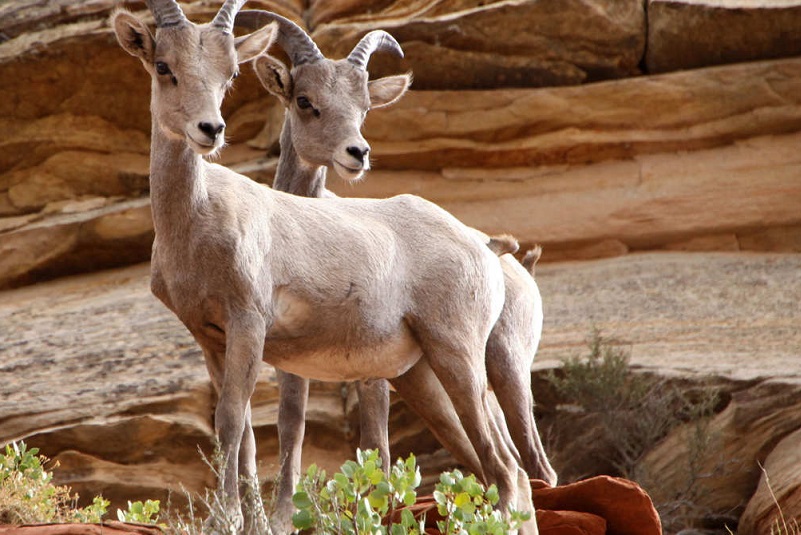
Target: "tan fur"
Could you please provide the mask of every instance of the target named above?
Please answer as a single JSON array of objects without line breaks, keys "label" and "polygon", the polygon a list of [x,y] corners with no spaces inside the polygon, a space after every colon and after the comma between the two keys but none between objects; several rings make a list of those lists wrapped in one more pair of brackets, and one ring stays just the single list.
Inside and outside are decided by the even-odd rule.
[{"label": "tan fur", "polygon": [[490,236],[489,241],[487,245],[496,255],[500,256],[504,254],[513,254],[517,252],[519,248],[519,244],[513,236],[509,235],[500,235],[498,236]]},{"label": "tan fur", "polygon": [[542,252],[542,248],[540,245],[536,245],[533,249],[527,251],[522,259],[521,263],[526,269],[530,274],[533,278],[535,275],[535,270],[536,264],[539,260],[541,256]]},{"label": "tan fur", "polygon": [[[404,195],[385,200],[353,199],[307,199],[274,191],[224,167],[206,162],[202,157],[220,148],[216,138],[198,139],[201,123],[218,124],[220,104],[238,62],[247,61],[250,38],[269,44],[270,27],[237,41],[213,27],[189,23],[159,28],[153,38],[140,21],[119,13],[112,21],[122,46],[141,59],[152,78],[151,200],[156,236],[151,264],[153,293],[178,316],[202,347],[211,378],[219,395],[214,422],[227,461],[219,491],[226,497],[232,514],[240,514],[238,478],[255,476],[255,440],[250,421],[250,400],[262,360],[285,370],[320,378],[355,379],[388,378],[403,397],[412,401],[438,395],[427,390],[433,383],[444,387],[460,424],[480,458],[482,479],[499,487],[500,507],[530,508],[530,488],[520,478],[514,457],[494,424],[488,403],[484,347],[503,306],[504,284],[500,263],[475,233],[438,207],[420,198]],[[153,57],[131,37],[131,31],[143,36],[153,41]],[[167,74],[159,74],[153,59],[169,63],[177,83]],[[536,522],[529,522],[522,531],[536,534]],[[431,419],[452,418],[452,414],[430,414]]]},{"label": "tan fur", "polygon": [[[339,140],[359,136],[365,113],[372,105],[373,94],[364,75],[353,69],[343,60],[324,59],[290,69],[274,58],[264,55],[253,63],[264,86],[288,108],[281,138],[281,153],[274,187],[304,196],[329,197],[334,195],[325,187],[328,167],[340,171],[332,162],[341,145]],[[539,341],[542,328],[542,304],[537,286],[510,253],[518,251],[515,238],[504,236],[491,238],[473,229],[474,234],[500,256],[506,283],[506,300],[502,319],[492,330],[486,353],[488,371],[498,387],[496,393],[511,427],[510,447],[521,452],[521,463],[532,475],[556,484],[556,475],[547,458],[533,416],[530,369]],[[479,455],[469,447],[469,441],[455,418],[426,420],[432,431],[460,462],[477,473],[481,471]],[[370,410],[367,420],[361,418],[363,448],[386,443],[387,409]],[[447,412],[448,399],[443,390],[437,397],[410,401],[412,408],[430,416],[432,403],[440,405],[439,415]],[[298,475],[283,471],[287,487],[279,489],[277,509],[286,511],[291,509],[291,492]],[[299,95],[307,98],[319,112],[309,128],[306,123],[308,112],[296,106]],[[380,396],[376,394],[368,402],[360,399],[360,406],[375,405]],[[506,428],[502,417],[498,422],[499,428]],[[353,178],[338,172],[346,181]],[[363,430],[368,426],[372,429],[368,434]],[[274,80],[282,80],[279,88]],[[364,436],[371,437],[365,445]]]}]

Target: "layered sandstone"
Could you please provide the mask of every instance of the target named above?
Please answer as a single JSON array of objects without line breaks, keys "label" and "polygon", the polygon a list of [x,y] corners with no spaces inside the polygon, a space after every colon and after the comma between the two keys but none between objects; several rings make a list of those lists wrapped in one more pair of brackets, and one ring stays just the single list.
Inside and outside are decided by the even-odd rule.
[{"label": "layered sandstone", "polygon": [[[249,0],[247,7],[276,10],[307,28],[328,55],[343,57],[367,30],[385,28],[402,42],[404,61],[376,53],[369,66],[373,77],[412,70],[416,85],[396,106],[370,112],[364,133],[372,145],[373,171],[357,186],[328,181],[340,195],[381,197],[410,192],[426,196],[482,231],[514,233],[526,246],[536,242],[546,245],[538,275],[547,322],[534,374],[538,410],[545,424],[564,415],[542,377],[566,355],[580,352],[594,326],[629,350],[635,368],[690,389],[711,382],[722,394],[709,425],[719,459],[702,459],[692,468],[713,475],[698,490],[698,505],[710,514],[742,515],[740,534],[764,533],[776,517],[775,496],[788,518],[800,515],[796,444],[799,430],[798,313],[801,240],[801,70],[798,1],[690,0],[575,0],[557,3],[514,0],[368,1]],[[177,320],[149,294],[146,264],[98,274],[97,270],[148,261],[153,235],[149,198],[149,80],[138,62],[119,48],[106,21],[113,7],[122,6],[150,19],[144,1],[36,2],[12,0],[0,6],[0,131],[0,288],[33,285],[0,294],[0,443],[23,438],[60,462],[59,478],[87,497],[101,492],[115,503],[199,491],[214,482],[196,450],[212,449],[214,396],[198,347]],[[246,67],[222,107],[230,143],[220,161],[268,184],[274,175],[283,110]],[[303,462],[318,462],[330,470],[354,453],[358,411],[351,388],[314,384]],[[648,489],[658,503],[669,502],[686,484],[692,425],[676,428],[645,457],[648,470],[662,474],[659,485]],[[452,462],[415,416],[394,399],[391,425],[392,449],[397,455],[418,454],[428,484]],[[277,471],[276,386],[273,374],[265,368],[253,403],[261,474],[271,480]],[[576,426],[568,438],[550,437],[559,471],[569,480],[599,468],[592,456],[592,430]],[[220,0],[181,3],[192,20],[209,20]],[[76,273],[92,274],[41,284],[34,283]]]},{"label": "layered sandstone", "polygon": [[801,54],[801,35],[797,30],[801,21],[801,1],[792,0],[648,0],[648,32],[645,62],[648,73],[654,73],[774,58],[797,56]]},{"label": "layered sandstone", "polygon": [[639,74],[638,63],[644,51],[645,23],[644,5],[638,0],[567,0],[559,4],[505,0],[487,2],[451,0],[435,2],[390,3],[367,10],[359,3],[313,1],[310,11],[314,38],[324,52],[333,57],[345,57],[367,31],[379,28],[389,31],[400,43],[405,53],[405,63],[376,56],[371,69],[377,76],[397,72],[399,66],[413,69],[415,89],[465,89],[565,85]]}]

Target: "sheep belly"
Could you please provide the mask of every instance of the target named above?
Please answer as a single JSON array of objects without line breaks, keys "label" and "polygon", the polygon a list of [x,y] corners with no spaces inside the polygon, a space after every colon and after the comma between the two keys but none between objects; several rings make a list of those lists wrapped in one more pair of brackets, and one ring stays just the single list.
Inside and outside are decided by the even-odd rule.
[{"label": "sheep belly", "polygon": [[292,355],[288,350],[279,356],[269,354],[269,349],[265,348],[265,360],[276,367],[299,376],[322,381],[349,381],[378,378],[394,378],[408,371],[422,357],[422,351],[414,339],[406,333],[400,333],[377,345],[353,348],[339,347],[319,348],[315,350],[305,350]]}]

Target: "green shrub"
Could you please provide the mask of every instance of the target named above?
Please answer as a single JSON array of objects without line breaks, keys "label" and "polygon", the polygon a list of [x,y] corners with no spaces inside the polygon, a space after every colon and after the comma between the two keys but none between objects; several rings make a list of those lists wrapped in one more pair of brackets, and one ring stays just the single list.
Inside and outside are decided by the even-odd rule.
[{"label": "green shrub", "polygon": [[508,521],[499,510],[493,509],[499,499],[497,488],[492,484],[486,491],[472,473],[466,477],[458,470],[441,474],[440,481],[436,486],[434,496],[439,514],[445,519],[437,522],[437,528],[445,535],[479,534],[504,535],[513,529],[519,529],[523,523],[531,517],[531,512],[519,512],[512,510]]},{"label": "green shrub", "polygon": [[0,523],[13,524],[55,522],[100,522],[101,518],[106,514],[109,502],[101,497],[94,497],[92,505],[82,508],[77,507],[77,495],[71,495],[69,487],[57,486],[52,483],[52,473],[44,468],[49,459],[39,453],[38,448],[28,448],[24,442],[8,444],[5,448],[5,454],[0,455]]},{"label": "green shrub", "polygon": [[347,461],[331,479],[326,479],[326,472],[315,465],[310,466],[304,477],[299,483],[293,501],[298,511],[293,517],[293,523],[297,529],[313,529],[320,533],[337,533],[351,535],[363,534],[418,535],[424,532],[423,525],[417,522],[409,510],[402,512],[400,523],[382,524],[383,519],[404,505],[412,505],[416,500],[416,489],[422,479],[413,454],[406,461],[398,460],[391,470],[388,478],[382,469],[378,452],[373,450],[357,450],[357,461]]},{"label": "green shrub", "polygon": [[160,505],[160,500],[151,500],[147,499],[144,503],[140,501],[132,502],[128,500],[128,509],[124,511],[120,509],[117,510],[117,516],[119,521],[146,524],[158,524]]},{"label": "green shrub", "polygon": [[[599,431],[598,439],[592,445],[618,473],[613,474],[638,482],[645,490],[660,484],[659,474],[649,474],[643,463],[644,456],[673,430],[682,425],[687,425],[686,465],[683,469],[687,476],[681,493],[667,503],[655,503],[665,529],[690,525],[705,512],[695,505],[703,489],[699,482],[714,475],[705,469],[710,460],[713,438],[709,425],[720,400],[719,390],[706,384],[689,388],[681,388],[668,380],[641,373],[633,373],[630,367],[628,352],[607,339],[596,329],[589,338],[589,354],[584,357],[573,356],[565,360],[561,370],[548,372],[547,379],[555,388],[561,399],[580,414],[591,416]],[[714,468],[713,473],[721,472],[725,468],[722,464]]]},{"label": "green shrub", "polygon": [[[406,506],[414,504],[417,497],[416,490],[422,480],[413,454],[405,460],[399,459],[391,469],[388,478],[381,467],[381,462],[377,452],[372,450],[362,451],[358,450],[356,461],[348,461],[328,480],[325,471],[312,464],[298,486],[293,501],[298,510],[292,519],[296,529],[319,532],[355,535],[420,535],[425,533],[426,517],[416,518]],[[438,529],[445,535],[470,534],[506,534],[530,517],[530,513],[510,512],[510,521],[492,507],[498,502],[497,489],[493,486],[486,490],[478,483],[473,475],[466,477],[456,470],[442,474],[434,495],[438,511],[445,519],[437,522]],[[399,521],[391,521],[399,515]]]}]

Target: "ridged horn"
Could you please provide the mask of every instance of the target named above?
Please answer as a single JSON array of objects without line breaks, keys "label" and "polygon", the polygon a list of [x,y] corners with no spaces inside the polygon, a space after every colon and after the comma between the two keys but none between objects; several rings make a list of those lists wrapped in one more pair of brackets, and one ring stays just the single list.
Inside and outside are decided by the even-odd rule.
[{"label": "ridged horn", "polygon": [[316,62],[325,58],[311,38],[302,28],[292,21],[278,14],[262,10],[245,10],[236,15],[235,25],[254,31],[275,20],[279,26],[279,33],[277,37],[277,42],[290,58],[293,66]]},{"label": "ridged horn", "polygon": [[372,54],[376,51],[387,51],[392,52],[400,58],[404,57],[403,52],[398,42],[389,34],[382,30],[373,30],[364,36],[351,52],[347,59],[351,63],[362,70],[366,70],[367,64]]},{"label": "ridged horn", "polygon": [[226,0],[210,24],[226,33],[232,33],[233,31],[235,17],[246,1],[247,0]]},{"label": "ridged horn", "polygon": [[176,0],[147,0],[147,5],[154,17],[157,27],[166,27],[179,25],[188,21]]}]

